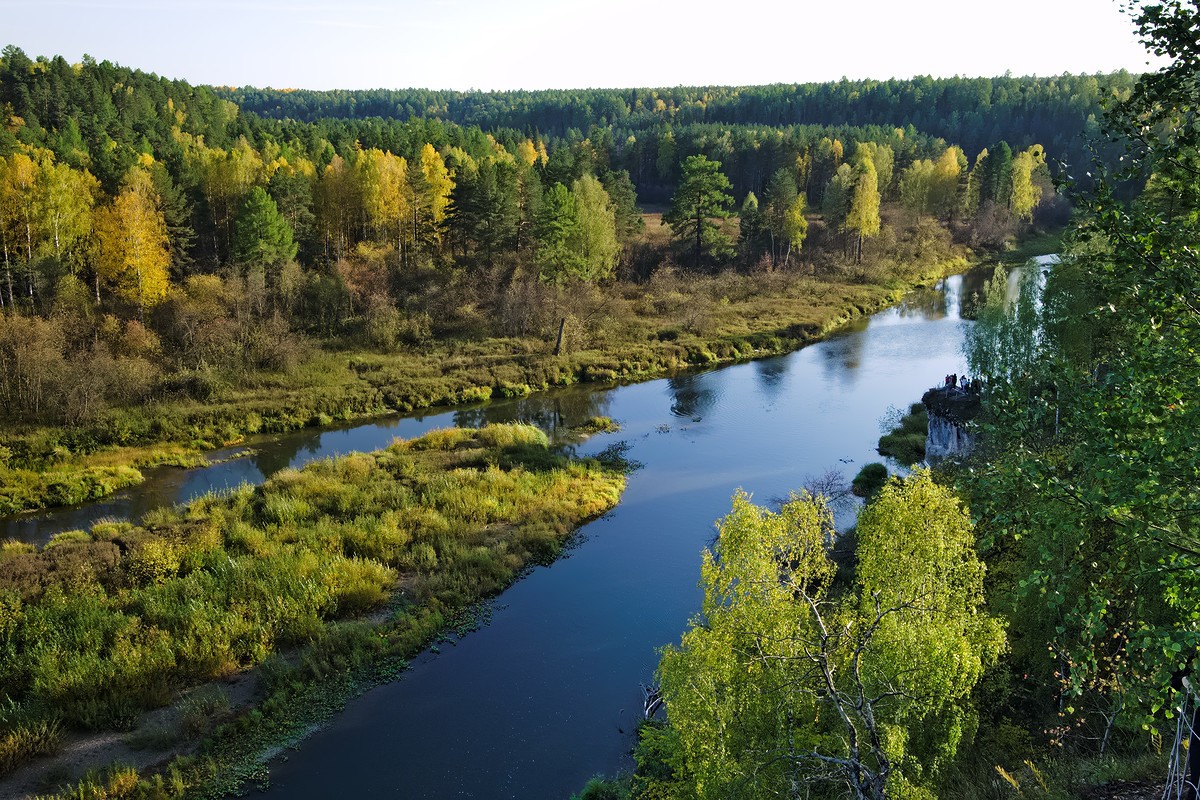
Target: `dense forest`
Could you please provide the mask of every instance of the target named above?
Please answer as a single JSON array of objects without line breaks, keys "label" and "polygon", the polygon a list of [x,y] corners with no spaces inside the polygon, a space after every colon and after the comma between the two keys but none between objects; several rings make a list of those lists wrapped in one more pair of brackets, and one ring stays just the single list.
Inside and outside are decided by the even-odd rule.
[{"label": "dense forest", "polygon": [[[1002,247],[1018,229],[1063,222],[1068,207],[1051,187],[1045,149],[998,140],[975,153],[899,124],[825,127],[698,123],[661,130],[647,148],[595,117],[584,139],[573,129],[558,137],[425,117],[278,121],[247,112],[212,90],[89,59],[73,66],[61,58],[31,58],[10,46],[0,62],[0,239],[3,261],[0,277],[0,414],[13,421],[89,424],[110,408],[155,399],[211,397],[212,375],[288,369],[303,360],[306,340],[389,351],[447,337],[549,336],[577,288],[621,278],[640,282],[669,262],[700,272],[779,270],[874,283],[882,266],[947,256],[955,246]],[[669,202],[661,218],[677,239],[673,250],[653,245],[637,202],[641,190],[660,191]],[[1083,86],[1072,107],[1095,109],[1099,84],[1094,79],[1065,80],[1051,98]],[[1073,117],[1053,138],[1073,136],[1079,120]]]},{"label": "dense forest", "polygon": [[[653,164],[662,148],[672,148],[671,138],[699,141],[703,131],[731,130],[733,141],[724,145],[736,153],[744,148],[738,140],[765,128],[789,129],[821,126],[910,128],[958,144],[971,155],[1002,140],[1022,149],[1038,142],[1067,164],[1087,165],[1086,141],[1095,140],[1102,103],[1128,94],[1135,77],[1122,72],[1104,75],[1028,77],[914,79],[736,87],[679,87],[658,89],[479,92],[403,90],[314,91],[219,87],[218,94],[263,117],[311,122],[327,119],[436,119],[489,130],[508,129],[557,138],[595,138],[595,129],[611,129],[611,138],[622,151],[622,163],[642,189],[643,163]],[[705,154],[724,161],[716,151]]]}]

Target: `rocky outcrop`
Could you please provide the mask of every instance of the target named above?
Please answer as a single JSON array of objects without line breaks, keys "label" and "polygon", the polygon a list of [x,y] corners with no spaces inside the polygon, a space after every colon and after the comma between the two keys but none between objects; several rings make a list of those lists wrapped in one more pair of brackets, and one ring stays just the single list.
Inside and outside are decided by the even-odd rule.
[{"label": "rocky outcrop", "polygon": [[925,458],[927,463],[934,464],[947,458],[958,458],[967,455],[973,447],[974,437],[970,424],[980,411],[980,399],[977,391],[963,390],[957,388],[938,387],[927,391],[921,400],[928,412],[929,418]]}]

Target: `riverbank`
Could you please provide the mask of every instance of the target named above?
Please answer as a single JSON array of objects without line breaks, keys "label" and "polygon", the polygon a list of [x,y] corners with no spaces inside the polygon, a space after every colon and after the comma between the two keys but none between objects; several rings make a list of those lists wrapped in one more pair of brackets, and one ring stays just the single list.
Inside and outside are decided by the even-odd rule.
[{"label": "riverbank", "polygon": [[[57,537],[44,550],[9,543],[0,554],[0,620],[10,647],[2,665],[11,702],[0,718],[1,796],[22,796],[49,789],[73,797],[175,797],[207,787],[219,795],[251,777],[264,752],[293,741],[366,685],[391,678],[435,636],[476,624],[470,608],[502,590],[532,564],[553,561],[573,530],[615,506],[625,482],[617,466],[568,459],[550,452],[545,434],[527,425],[499,425],[476,429],[443,430],[369,454],[358,454],[282,472],[264,485],[150,514],[141,524],[108,523]],[[93,776],[81,776],[73,754],[17,770],[18,765],[62,745],[65,730],[129,731],[123,745],[148,751],[148,764],[186,751],[149,779],[123,765]],[[219,681],[255,668],[261,701],[252,711],[239,710]],[[167,717],[143,713],[171,702],[183,688],[210,683],[209,695],[192,693]]]},{"label": "riverbank", "polygon": [[[562,354],[553,354],[555,342],[534,336],[436,342],[388,353],[323,348],[291,372],[209,377],[202,401],[193,399],[111,411],[89,427],[12,428],[0,438],[0,515],[95,500],[143,480],[139,467],[155,463],[193,465],[204,451],[241,442],[248,435],[282,432],[387,414],[516,396],[577,383],[621,383],[645,380],[685,370],[783,354],[812,343],[849,321],[892,305],[915,286],[928,285],[974,264],[963,252],[921,266],[886,264],[856,275],[838,277],[789,274],[691,276],[664,271],[645,284],[618,284],[593,299],[594,312],[589,318],[570,318]],[[147,460],[148,451],[171,453],[171,458]]]}]

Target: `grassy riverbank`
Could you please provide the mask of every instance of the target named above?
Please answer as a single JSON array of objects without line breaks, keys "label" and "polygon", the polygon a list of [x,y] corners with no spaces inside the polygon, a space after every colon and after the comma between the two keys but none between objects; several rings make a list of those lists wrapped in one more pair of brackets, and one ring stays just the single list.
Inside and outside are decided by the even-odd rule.
[{"label": "grassy riverbank", "polygon": [[203,400],[190,399],[111,410],[89,426],[12,428],[0,437],[0,514],[92,500],[142,480],[137,467],[153,462],[146,452],[171,453],[174,463],[187,463],[203,450],[237,442],[251,434],[280,432],[385,413],[516,396],[579,382],[619,382],[645,380],[681,370],[785,353],[818,339],[845,322],[893,304],[909,290],[966,268],[970,262],[961,254],[923,263],[922,268],[888,261],[854,274],[816,277],[794,273],[694,276],[663,270],[645,284],[620,283],[603,290],[586,286],[562,313],[568,320],[563,354],[553,355],[554,342],[536,335],[437,341],[389,353],[342,348],[328,343],[291,371],[205,375]]},{"label": "grassy riverbank", "polygon": [[[57,536],[43,551],[9,542],[0,552],[0,674],[5,674],[5,704],[0,709],[0,775],[62,744],[66,731],[129,730],[145,711],[169,703],[185,688],[257,667],[266,698],[257,709],[222,722],[198,753],[176,760],[161,776],[147,780],[122,770],[67,791],[71,797],[174,797],[211,783],[223,792],[249,773],[245,766],[336,708],[356,687],[387,676],[475,603],[501,591],[530,564],[552,561],[573,529],[616,505],[625,481],[619,469],[593,462],[570,461],[549,451],[545,434],[529,425],[443,430],[381,450],[283,471],[265,484],[148,515],[140,524],[107,523]],[[185,731],[139,731],[140,741],[152,745],[208,731],[221,703],[180,722]]]}]

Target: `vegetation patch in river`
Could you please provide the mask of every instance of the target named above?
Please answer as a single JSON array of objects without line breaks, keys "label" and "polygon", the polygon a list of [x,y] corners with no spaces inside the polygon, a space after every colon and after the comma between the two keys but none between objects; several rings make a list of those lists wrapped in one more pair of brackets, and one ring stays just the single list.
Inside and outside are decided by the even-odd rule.
[{"label": "vegetation patch in river", "polygon": [[6,747],[5,772],[46,750],[46,732],[61,724],[73,730],[131,729],[144,711],[170,703],[180,689],[234,674],[257,665],[266,699],[260,707],[218,726],[200,751],[175,763],[162,778],[137,783],[140,796],[172,796],[220,776],[248,777],[232,764],[252,761],[268,744],[295,739],[367,682],[387,679],[440,630],[463,626],[464,610],[508,586],[529,564],[551,561],[575,527],[615,506],[625,483],[621,471],[596,461],[576,461],[550,451],[545,433],[529,425],[497,425],[476,429],[442,430],[368,454],[361,453],[283,471],[260,487],[200,499],[186,506],[152,512],[139,523],[104,523],[56,537],[44,550],[8,542],[0,551],[0,671],[5,675],[0,735]]}]

